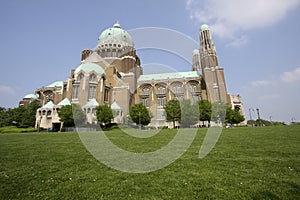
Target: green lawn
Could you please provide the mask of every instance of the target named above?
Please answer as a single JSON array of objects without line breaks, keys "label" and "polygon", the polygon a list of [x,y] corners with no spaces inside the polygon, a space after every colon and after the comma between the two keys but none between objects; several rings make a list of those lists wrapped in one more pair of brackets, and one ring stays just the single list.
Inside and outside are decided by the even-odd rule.
[{"label": "green lawn", "polygon": [[[198,153],[207,129],[199,129],[195,140],[183,156],[169,166],[157,171],[143,174],[126,173],[114,170],[94,159],[84,147],[77,133],[18,133],[0,134],[0,199],[300,199],[300,126],[280,126],[278,127],[259,127],[224,129],[218,142],[211,153],[203,159],[198,159]],[[167,144],[176,134],[175,130],[163,130],[158,134],[148,139],[133,138],[116,129],[106,133],[113,143],[129,151],[138,152],[153,151]]]}]

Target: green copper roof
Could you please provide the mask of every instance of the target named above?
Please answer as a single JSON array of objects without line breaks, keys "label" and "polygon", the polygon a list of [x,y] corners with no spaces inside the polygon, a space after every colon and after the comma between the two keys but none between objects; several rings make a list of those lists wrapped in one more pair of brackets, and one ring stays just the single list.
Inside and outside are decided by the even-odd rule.
[{"label": "green copper roof", "polygon": [[194,49],[192,53],[193,55],[198,54],[199,54],[199,49]]},{"label": "green copper roof", "polygon": [[58,81],[54,82],[51,84],[45,87],[62,87],[63,85],[63,81]]},{"label": "green copper roof", "polygon": [[51,109],[56,105],[51,101],[48,102],[48,103],[41,107],[44,109]]},{"label": "green copper roof", "polygon": [[175,79],[192,78],[197,78],[201,76],[202,75],[201,71],[189,71],[187,72],[183,72],[167,73],[155,74],[141,75],[138,80],[139,81],[149,81],[153,80],[157,81],[158,80]]},{"label": "green copper roof", "polygon": [[95,71],[97,74],[102,75],[100,74],[105,74],[104,70],[98,65],[94,63],[84,63],[80,65],[76,68],[75,73],[76,74],[77,74],[81,71],[85,71],[84,72],[89,74],[90,72]]},{"label": "green copper roof", "polygon": [[201,31],[208,30],[209,30],[209,26],[207,24],[203,24],[200,29]]},{"label": "green copper roof", "polygon": [[24,96],[24,99],[38,99],[38,97],[34,94],[28,94]]},{"label": "green copper roof", "polygon": [[134,46],[134,44],[132,38],[128,32],[122,29],[119,23],[115,23],[112,27],[105,30],[101,33],[98,39],[98,43],[105,43],[105,42],[110,40],[118,42],[124,42],[128,44],[130,46]]},{"label": "green copper roof", "polygon": [[58,106],[72,105],[71,104],[71,103],[69,99],[67,98],[63,99],[59,104],[58,102]]},{"label": "green copper roof", "polygon": [[111,109],[114,110],[121,110],[121,107],[115,102],[111,105]]},{"label": "green copper roof", "polygon": [[90,99],[89,102],[83,107],[95,107],[99,105],[99,103],[95,100],[97,99],[92,98],[94,99]]}]

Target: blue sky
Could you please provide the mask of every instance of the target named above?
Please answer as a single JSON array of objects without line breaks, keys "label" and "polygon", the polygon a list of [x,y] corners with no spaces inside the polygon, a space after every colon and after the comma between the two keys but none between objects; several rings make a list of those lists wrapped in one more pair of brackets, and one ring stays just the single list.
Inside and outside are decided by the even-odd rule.
[{"label": "blue sky", "polygon": [[[70,73],[71,69],[76,67],[80,62],[81,49],[96,47],[99,34],[105,29],[112,26],[117,19],[123,28],[127,30],[145,27],[160,27],[174,30],[179,32],[199,43],[199,27],[204,23],[209,24],[217,49],[220,67],[224,67],[228,93],[241,94],[243,99],[247,118],[249,118],[249,109],[260,109],[262,117],[269,120],[290,122],[292,118],[300,122],[300,108],[298,104],[300,97],[300,28],[299,24],[300,14],[300,0],[225,0],[172,0],[160,1],[156,0],[146,1],[131,0],[125,1],[66,1],[50,0],[46,1],[30,0],[25,1],[17,0],[1,1],[0,12],[1,35],[0,40],[1,71],[0,76],[0,106],[7,107],[15,107],[25,94],[34,92],[36,88],[47,85],[57,80],[66,80]],[[146,66],[150,63],[158,63],[179,71],[187,71],[191,69],[190,63],[167,52],[159,51],[142,50],[138,51],[142,64]],[[252,112],[252,117],[257,118],[256,113]]]}]

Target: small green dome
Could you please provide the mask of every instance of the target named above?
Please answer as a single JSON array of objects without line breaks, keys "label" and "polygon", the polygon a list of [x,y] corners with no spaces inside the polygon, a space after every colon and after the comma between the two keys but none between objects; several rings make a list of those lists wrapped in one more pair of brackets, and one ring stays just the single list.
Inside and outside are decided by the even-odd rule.
[{"label": "small green dome", "polygon": [[107,41],[115,41],[119,43],[124,42],[128,44],[130,46],[134,46],[134,44],[132,38],[128,32],[122,29],[119,23],[118,22],[114,24],[113,27],[107,29],[103,31],[100,35],[98,39],[98,44],[103,43],[104,43]]},{"label": "small green dome", "polygon": [[209,30],[209,26],[207,24],[203,24],[200,29],[201,31],[208,30]]},{"label": "small green dome", "polygon": [[199,54],[199,50],[198,49],[194,49],[192,53],[193,55],[198,54]]},{"label": "small green dome", "polygon": [[75,74],[77,74],[81,71],[83,71],[88,74],[93,71],[95,71],[98,75],[105,74],[105,71],[98,65],[94,63],[83,63],[77,67],[75,71]]},{"label": "small green dome", "polygon": [[24,99],[38,99],[38,97],[34,94],[28,94],[24,96]]}]

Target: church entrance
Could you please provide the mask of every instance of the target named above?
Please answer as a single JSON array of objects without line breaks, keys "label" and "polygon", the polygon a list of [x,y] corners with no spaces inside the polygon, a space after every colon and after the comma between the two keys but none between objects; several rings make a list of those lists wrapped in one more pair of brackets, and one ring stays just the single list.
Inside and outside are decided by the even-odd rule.
[{"label": "church entrance", "polygon": [[57,123],[52,123],[52,132],[56,132],[60,131],[61,123],[59,122],[55,122]]}]

